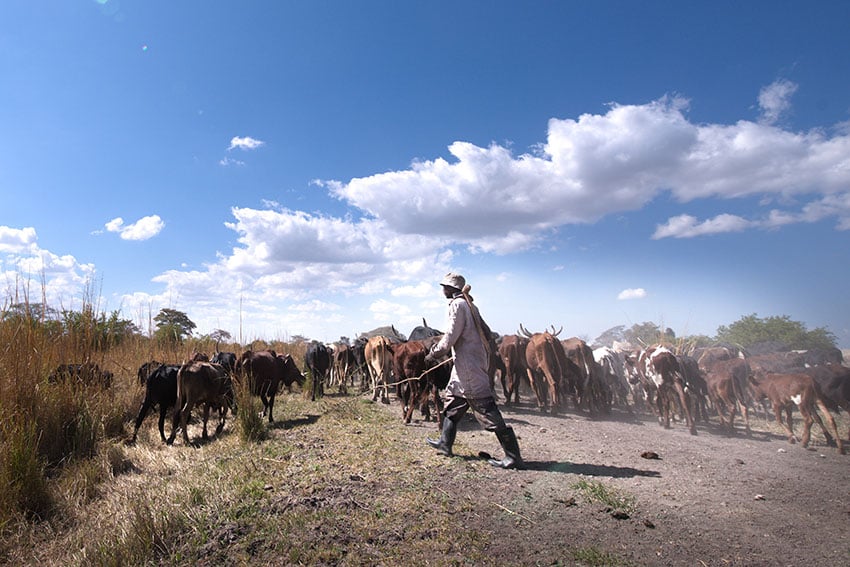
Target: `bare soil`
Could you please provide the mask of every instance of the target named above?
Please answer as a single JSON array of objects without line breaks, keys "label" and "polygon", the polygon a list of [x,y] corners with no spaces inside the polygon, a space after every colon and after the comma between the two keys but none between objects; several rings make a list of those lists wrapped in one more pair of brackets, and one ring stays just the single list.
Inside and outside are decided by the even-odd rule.
[{"label": "bare soil", "polygon": [[[487,550],[487,563],[495,565],[555,565],[566,564],[708,566],[823,566],[850,565],[850,458],[827,446],[816,424],[809,449],[790,443],[773,422],[751,416],[752,434],[748,436],[741,426],[731,435],[714,424],[698,424],[698,435],[692,436],[681,422],[666,430],[650,415],[635,417],[619,412],[599,420],[569,411],[559,416],[546,415],[523,403],[517,407],[502,407],[503,414],[518,436],[527,470],[485,470],[480,474],[447,476],[441,480],[442,490],[475,504],[465,523],[471,529],[493,532]],[[495,437],[469,418],[458,433],[454,459],[477,461],[481,452],[502,456]],[[589,496],[579,486],[599,485],[635,505],[626,511]],[[422,429],[422,438],[434,434],[435,424],[419,422],[409,427]],[[846,414],[839,422],[839,433],[848,436]],[[797,420],[794,431],[799,434],[803,426]],[[387,411],[400,412],[395,404]]]}]

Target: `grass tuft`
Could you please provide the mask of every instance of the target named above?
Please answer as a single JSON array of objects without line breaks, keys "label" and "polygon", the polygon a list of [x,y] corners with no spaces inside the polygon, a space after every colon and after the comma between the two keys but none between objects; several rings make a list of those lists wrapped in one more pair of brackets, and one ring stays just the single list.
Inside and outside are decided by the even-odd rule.
[{"label": "grass tuft", "polygon": [[571,485],[572,488],[581,492],[585,497],[594,502],[602,503],[614,511],[631,515],[635,512],[636,508],[634,496],[626,495],[599,482],[581,480]]}]

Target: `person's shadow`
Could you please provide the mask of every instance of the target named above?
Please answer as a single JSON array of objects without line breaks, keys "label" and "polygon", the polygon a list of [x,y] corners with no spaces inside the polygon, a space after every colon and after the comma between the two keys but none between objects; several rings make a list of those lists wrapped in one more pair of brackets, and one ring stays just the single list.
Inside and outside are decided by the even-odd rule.
[{"label": "person's shadow", "polygon": [[[630,467],[624,467],[553,461],[534,461],[524,460],[524,467],[519,470],[548,472],[568,474],[617,478],[648,477],[659,477],[662,475],[658,471],[638,469]],[[488,460],[492,458],[487,452],[480,452],[477,456],[473,455],[460,456],[454,455],[467,461]]]}]

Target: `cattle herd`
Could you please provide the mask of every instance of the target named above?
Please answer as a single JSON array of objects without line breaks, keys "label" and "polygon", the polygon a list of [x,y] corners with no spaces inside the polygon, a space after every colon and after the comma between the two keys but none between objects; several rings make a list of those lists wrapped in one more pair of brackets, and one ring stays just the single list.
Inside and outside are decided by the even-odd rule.
[{"label": "cattle herd", "polygon": [[[678,420],[694,435],[714,417],[722,428],[732,432],[738,413],[748,435],[750,411],[770,413],[792,442],[808,446],[812,424],[817,422],[828,444],[844,454],[844,442],[832,414],[842,411],[850,413],[850,368],[844,366],[841,351],[789,351],[754,354],[729,346],[701,348],[684,355],[672,347],[659,344],[636,349],[604,346],[594,349],[580,338],[559,339],[554,327],[542,332],[530,332],[521,325],[517,334],[490,339],[490,373],[494,396],[499,382],[504,405],[519,404],[521,393],[542,412],[556,414],[570,409],[600,418],[615,411],[631,415],[652,413],[666,429]],[[422,323],[405,341],[395,334],[363,335],[352,344],[325,345],[314,341],[307,348],[302,372],[291,356],[268,350],[237,353],[216,352],[211,358],[201,353],[185,364],[144,363],[138,370],[138,378],[146,393],[136,418],[133,442],[145,417],[154,407],[159,406],[159,431],[162,441],[171,444],[180,430],[185,444],[190,444],[186,429],[187,420],[194,406],[203,408],[203,439],[207,438],[207,422],[212,409],[219,413],[216,435],[222,431],[227,411],[237,412],[234,384],[246,384],[251,394],[262,399],[264,417],[272,424],[275,396],[282,387],[304,386],[310,374],[310,399],[315,400],[331,387],[344,394],[359,385],[361,393],[371,390],[372,400],[389,404],[392,391],[402,406],[402,419],[409,424],[415,411],[442,424],[441,392],[450,377],[452,358],[426,362],[426,355],[442,333]],[[92,364],[63,364],[48,377],[51,382],[71,380],[109,387],[113,375]],[[793,429],[792,410],[796,406],[804,424],[799,440]],[[165,437],[164,425],[171,409],[171,436]]]}]

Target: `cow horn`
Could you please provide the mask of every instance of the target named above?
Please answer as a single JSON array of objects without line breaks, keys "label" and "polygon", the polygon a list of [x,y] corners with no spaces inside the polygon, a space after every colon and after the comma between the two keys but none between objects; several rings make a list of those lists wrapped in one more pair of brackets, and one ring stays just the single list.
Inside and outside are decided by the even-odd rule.
[{"label": "cow horn", "polygon": [[520,323],[519,326],[519,334],[520,334],[528,338],[530,338],[532,335],[528,330],[523,327],[522,323]]},{"label": "cow horn", "polygon": [[557,337],[563,330],[563,325],[556,333],[554,329],[554,325],[550,325],[553,337]]}]

